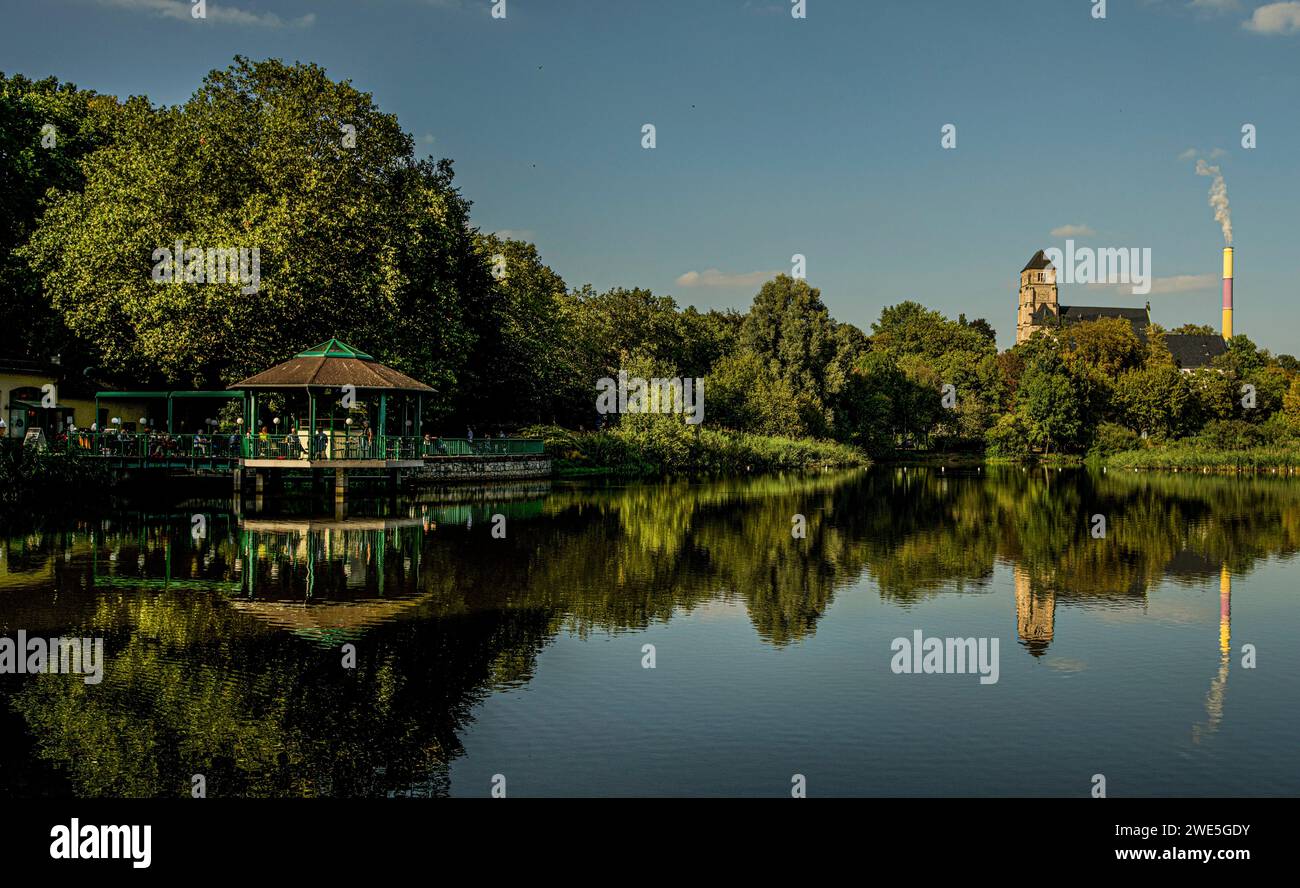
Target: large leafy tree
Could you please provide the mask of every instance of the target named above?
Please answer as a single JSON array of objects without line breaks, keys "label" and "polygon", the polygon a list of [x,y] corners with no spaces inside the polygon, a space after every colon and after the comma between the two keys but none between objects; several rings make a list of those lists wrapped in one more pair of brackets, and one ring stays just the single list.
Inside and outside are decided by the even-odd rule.
[{"label": "large leafy tree", "polygon": [[17,252],[32,234],[43,209],[47,193],[80,189],[82,182],[79,160],[106,141],[116,107],[115,100],[50,78],[39,81],[0,73],[0,328],[10,332],[5,349],[11,355],[32,358],[62,357],[70,364],[85,359],[84,351],[42,293],[40,279]]},{"label": "large leafy tree", "polygon": [[[872,348],[890,355],[913,381],[913,403],[907,413],[912,436],[918,441],[928,441],[932,434],[946,446],[964,446],[981,438],[994,421],[1004,399],[1004,386],[997,366],[995,336],[989,324],[981,319],[969,323],[963,314],[955,321],[912,300],[883,308],[880,317],[873,325]],[[940,391],[944,385],[952,385],[956,394],[956,404],[952,410],[940,408]]]},{"label": "large leafy tree", "polygon": [[915,380],[900,367],[892,355],[882,350],[873,350],[859,357],[850,390],[858,399],[858,420],[849,439],[858,444],[873,456],[887,455],[902,443],[913,443],[928,432],[940,409],[939,392],[931,387]]},{"label": "large leafy tree", "polygon": [[742,347],[757,355],[770,375],[794,400],[800,428],[788,430],[790,434],[824,435],[831,429],[833,418],[829,403],[828,372],[840,349],[835,330],[836,326],[821,298],[819,290],[810,286],[806,281],[783,274],[762,285],[741,327],[740,340]]},{"label": "large leafy tree", "polygon": [[959,352],[982,355],[996,353],[995,339],[992,329],[984,319],[968,322],[963,314],[956,322],[911,300],[883,308],[879,319],[872,324],[874,347],[889,351],[897,356],[908,355],[920,355],[930,359],[941,359]]},{"label": "large leafy tree", "polygon": [[[567,288],[562,278],[542,262],[534,244],[486,234],[478,239],[477,249],[499,276],[476,342],[475,357],[467,371],[462,411],[471,421],[520,424],[557,419],[563,411],[566,397],[577,398],[574,359],[566,312]],[[583,397],[592,388],[582,387]]]},{"label": "large leafy tree", "polygon": [[1160,365],[1127,372],[1120,376],[1115,387],[1116,404],[1132,429],[1158,439],[1174,437],[1185,431],[1196,404],[1191,386],[1185,374],[1171,366]]},{"label": "large leafy tree", "polygon": [[1058,353],[1045,350],[1028,363],[1020,379],[1017,391],[1017,415],[1031,443],[1049,453],[1056,451],[1077,451],[1086,443],[1088,432],[1088,406],[1090,399],[1084,380],[1073,374]]},{"label": "large leafy tree", "polygon": [[1124,371],[1141,367],[1144,357],[1143,344],[1129,321],[1119,318],[1105,318],[1094,321],[1076,324],[1068,327],[1063,336],[1067,359],[1093,367],[1106,377],[1113,377]]},{"label": "large leafy tree", "polygon": [[[411,137],[350,83],[331,81],[319,66],[239,59],[226,70],[211,72],[189,102],[160,109],[137,97],[119,107],[113,141],[83,159],[84,190],[67,190],[55,198],[26,250],[53,303],[73,330],[91,339],[102,356],[105,372],[120,378],[206,386],[225,384],[335,335],[431,383],[442,395],[432,406],[446,408],[484,321],[491,282],[487,265],[475,250],[466,200],[454,189],[450,164],[416,160]],[[180,240],[189,248],[258,248],[261,282],[253,293],[245,283],[159,283],[153,279],[157,250]]]}]

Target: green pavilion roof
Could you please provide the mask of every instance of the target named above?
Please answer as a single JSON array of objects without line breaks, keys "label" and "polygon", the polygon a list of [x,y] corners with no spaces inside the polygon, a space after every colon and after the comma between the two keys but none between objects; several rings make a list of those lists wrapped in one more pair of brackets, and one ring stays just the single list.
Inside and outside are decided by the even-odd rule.
[{"label": "green pavilion roof", "polygon": [[354,358],[367,361],[374,361],[373,356],[357,350],[335,338],[331,338],[327,341],[297,354],[297,358],[329,357]]},{"label": "green pavilion roof", "polygon": [[261,389],[336,388],[349,384],[358,389],[386,391],[433,392],[432,388],[394,369],[380,363],[371,356],[352,348],[336,339],[332,339],[297,354],[292,359],[232,385],[230,389]]}]

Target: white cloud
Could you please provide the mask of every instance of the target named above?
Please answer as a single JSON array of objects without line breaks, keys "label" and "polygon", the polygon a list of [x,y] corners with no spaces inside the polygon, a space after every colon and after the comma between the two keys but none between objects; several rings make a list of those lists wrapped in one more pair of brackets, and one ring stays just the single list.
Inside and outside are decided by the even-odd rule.
[{"label": "white cloud", "polygon": [[1289,2],[1279,2],[1266,5],[1255,9],[1250,19],[1243,23],[1242,28],[1261,34],[1289,34],[1300,33],[1300,2],[1296,0],[1289,0]]},{"label": "white cloud", "polygon": [[1197,275],[1179,275],[1153,279],[1151,291],[1152,295],[1164,295],[1218,289],[1221,284],[1221,279],[1213,273]]},{"label": "white cloud", "polygon": [[1179,161],[1189,161],[1195,158],[1199,153],[1197,149],[1193,148],[1189,148],[1177,156]]},{"label": "white cloud", "polygon": [[[1198,275],[1180,275],[1152,278],[1149,295],[1170,295],[1216,289],[1220,284],[1220,278],[1211,273]],[[1101,290],[1117,290],[1122,295],[1129,295],[1134,284],[1120,283],[1118,284],[1092,284],[1086,285],[1088,289]]]},{"label": "white cloud", "polygon": [[1052,229],[1050,233],[1052,237],[1090,237],[1095,236],[1096,232],[1088,226],[1084,224],[1067,224],[1062,226]]},{"label": "white cloud", "polygon": [[[237,7],[218,4],[209,0],[205,7],[206,20],[226,24],[274,28],[287,27],[309,27],[315,23],[315,13],[310,13],[294,19],[284,19],[274,13],[255,12]],[[176,20],[199,21],[192,16],[193,4],[184,0],[97,0],[102,5]]]},{"label": "white cloud", "polygon": [[1220,148],[1214,148],[1210,153],[1211,159],[1217,159],[1225,156],[1229,153],[1225,150]]},{"label": "white cloud", "polygon": [[726,274],[715,268],[711,268],[702,272],[688,271],[677,278],[675,284],[681,287],[704,287],[723,288],[727,287],[756,286],[761,284],[781,273],[780,271],[758,271],[736,274]]}]

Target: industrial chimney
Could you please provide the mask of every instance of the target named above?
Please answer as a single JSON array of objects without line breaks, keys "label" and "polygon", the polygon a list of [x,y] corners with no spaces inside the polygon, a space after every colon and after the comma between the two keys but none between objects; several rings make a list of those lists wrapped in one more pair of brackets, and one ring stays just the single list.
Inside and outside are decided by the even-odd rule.
[{"label": "industrial chimney", "polygon": [[1223,297],[1222,320],[1222,334],[1225,341],[1230,340],[1233,335],[1233,258],[1234,252],[1232,247],[1225,247],[1223,251]]}]

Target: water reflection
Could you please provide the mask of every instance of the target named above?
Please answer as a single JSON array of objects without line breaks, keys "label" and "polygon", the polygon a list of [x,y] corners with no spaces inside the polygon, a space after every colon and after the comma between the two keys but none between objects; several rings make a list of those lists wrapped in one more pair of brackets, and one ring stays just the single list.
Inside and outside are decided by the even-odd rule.
[{"label": "water reflection", "polygon": [[[329,503],[289,502],[273,515],[216,502],[189,503],[169,514],[120,513],[64,528],[6,538],[0,546],[0,622],[5,630],[105,636],[106,680],[97,688],[51,676],[4,680],[0,693],[24,730],[4,732],[0,792],[93,795],[185,795],[194,773],[203,773],[213,795],[440,795],[449,792],[448,764],[462,752],[459,739],[485,697],[531,682],[539,653],[561,634],[623,633],[679,620],[714,602],[741,603],[762,645],[780,648],[814,637],[839,591],[863,584],[892,607],[908,608],[953,593],[993,595],[996,568],[1010,568],[1013,590],[1006,600],[1024,653],[1040,659],[1058,639],[1057,615],[1070,608],[1144,613],[1151,588],[1166,581],[1195,588],[1219,579],[1222,603],[1217,672],[1205,700],[1206,721],[1191,729],[1196,743],[1220,729],[1229,666],[1231,582],[1266,558],[1292,555],[1300,542],[1300,486],[1280,480],[988,469],[977,473],[886,468],[869,471],[692,484],[520,485],[352,504],[342,516]],[[345,641],[359,648],[355,671],[339,665]],[[1107,515],[1108,536],[1093,540],[1087,519]],[[806,515],[806,539],[790,534],[795,514]],[[496,514],[507,516],[505,539],[490,533]],[[193,514],[205,515],[203,536],[193,534]]]}]

